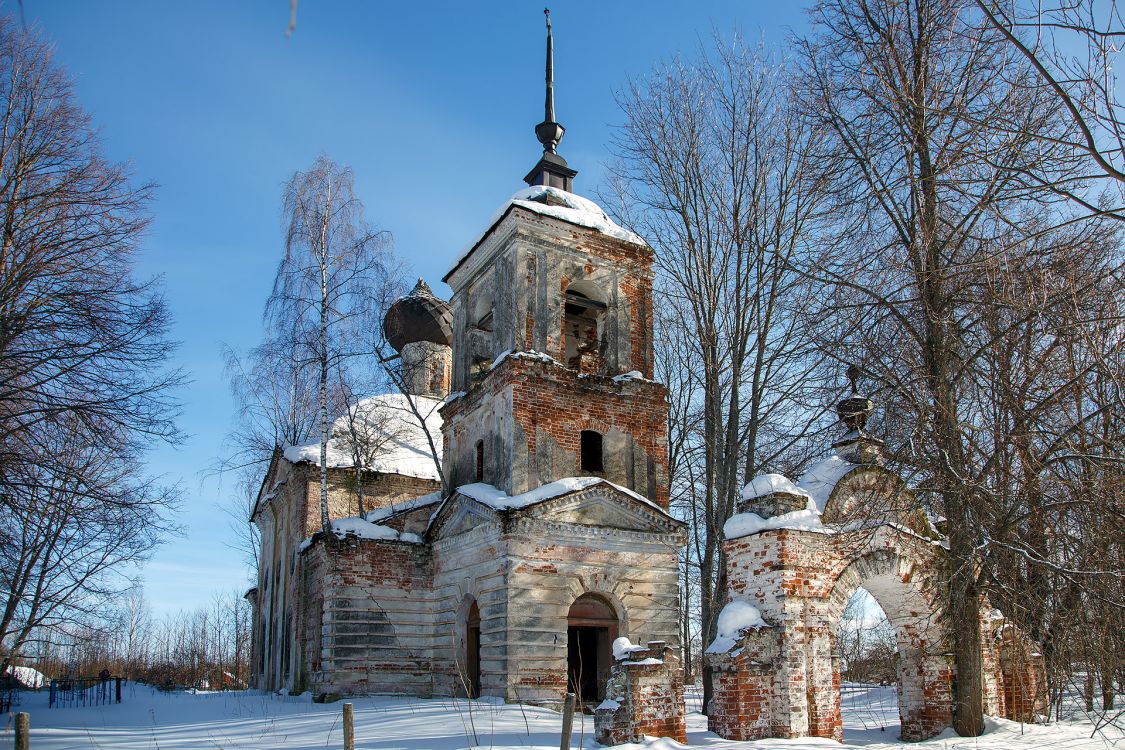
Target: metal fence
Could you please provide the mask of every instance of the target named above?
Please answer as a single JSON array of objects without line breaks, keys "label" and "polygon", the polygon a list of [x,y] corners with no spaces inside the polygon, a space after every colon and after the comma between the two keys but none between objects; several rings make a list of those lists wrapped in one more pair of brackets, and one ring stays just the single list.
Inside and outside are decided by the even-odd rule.
[{"label": "metal fence", "polygon": [[122,703],[122,677],[104,679],[100,678],[68,678],[50,681],[49,707],[77,707],[106,705],[112,703]]},{"label": "metal fence", "polygon": [[14,706],[19,704],[19,691],[13,688],[4,688],[0,690],[0,714],[11,712]]}]

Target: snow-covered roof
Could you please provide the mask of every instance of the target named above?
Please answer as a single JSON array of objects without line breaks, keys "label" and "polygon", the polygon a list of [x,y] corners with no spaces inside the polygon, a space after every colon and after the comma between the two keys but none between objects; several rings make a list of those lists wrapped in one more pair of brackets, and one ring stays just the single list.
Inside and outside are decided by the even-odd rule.
[{"label": "snow-covered roof", "polygon": [[808,498],[807,508],[766,518],[751,512],[739,513],[730,517],[724,525],[724,538],[733,539],[772,529],[792,529],[824,533],[834,533],[820,521],[828,500],[839,479],[858,466],[834,454],[813,464],[794,482],[780,474],[764,474],[754,478],[742,491],[743,501],[777,492],[782,492]]},{"label": "snow-covered roof", "polygon": [[379,523],[396,515],[440,503],[442,499],[440,491],[399,502],[386,507],[376,509],[369,511],[362,516],[365,520],[375,523]]},{"label": "snow-covered roof", "polygon": [[[442,450],[442,420],[438,411],[441,401],[427,397],[390,393],[359,400],[352,408],[355,415],[360,444],[367,447],[361,454],[361,464],[369,470],[438,481],[439,475],[426,433],[432,438],[439,458]],[[332,468],[351,468],[355,466],[355,456],[351,447],[348,419],[345,414],[334,421],[327,449],[327,467]],[[320,465],[320,441],[304,445],[286,447],[283,452],[284,458],[293,463],[309,462]],[[424,418],[427,430],[423,430],[410,405],[409,398]]]},{"label": "snow-covered roof", "polygon": [[664,514],[664,510],[640,494],[598,477],[569,477],[549,483],[523,493],[511,496],[490,484],[482,483],[467,484],[457,488],[457,492],[496,510],[511,510],[524,508],[543,501],[588,488],[598,484],[605,484],[646,504]]},{"label": "snow-covered roof", "polygon": [[792,529],[817,532],[831,533],[821,522],[820,514],[810,498],[808,507],[804,509],[766,518],[751,512],[739,513],[730,517],[724,525],[724,539],[736,539],[763,531],[778,529]]},{"label": "snow-covered roof", "polygon": [[[421,538],[416,534],[405,532],[400,532],[393,528],[373,523],[360,517],[348,517],[330,521],[329,531],[338,538],[342,539],[348,536],[353,536],[360,539],[396,541],[418,544],[422,543]],[[299,551],[303,552],[313,543],[313,537],[308,537],[299,546]]]},{"label": "snow-covered roof", "polygon": [[595,202],[559,188],[539,185],[522,189],[501,205],[486,225],[486,229],[473,239],[450,268],[446,276],[454,271],[471,253],[492,228],[512,206],[518,206],[539,214],[591,229],[607,236],[637,245],[645,245],[644,241],[636,234],[618,225]]},{"label": "snow-covered roof", "polygon": [[35,669],[30,667],[9,665],[6,670],[6,674],[12,675],[16,683],[23,687],[30,689],[38,689],[44,686],[47,682],[46,678],[42,673]]},{"label": "snow-covered roof", "polygon": [[706,648],[706,653],[711,654],[727,653],[735,646],[742,631],[751,628],[763,628],[771,626],[762,618],[760,611],[747,601],[740,599],[734,599],[722,609],[717,619],[716,628],[716,639]]},{"label": "snow-covered roof", "polygon": [[785,493],[807,497],[812,497],[807,491],[799,487],[782,474],[772,473],[757,475],[742,489],[742,500],[748,500],[775,493]]},{"label": "snow-covered roof", "polygon": [[796,484],[808,494],[815,503],[818,511],[823,514],[829,497],[840,479],[858,465],[848,461],[834,453],[828,457],[814,463],[796,480]]}]

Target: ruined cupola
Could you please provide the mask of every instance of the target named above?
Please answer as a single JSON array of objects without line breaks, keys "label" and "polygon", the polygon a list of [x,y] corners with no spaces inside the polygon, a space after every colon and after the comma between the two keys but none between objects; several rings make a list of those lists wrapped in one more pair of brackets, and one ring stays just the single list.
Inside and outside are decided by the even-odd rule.
[{"label": "ruined cupola", "polygon": [[383,320],[384,335],[391,346],[400,356],[402,364],[401,370],[404,388],[408,394],[442,398],[448,393],[451,375],[452,311],[450,304],[436,296],[424,280],[419,279],[413,290],[407,295],[398,299],[389,308]]}]

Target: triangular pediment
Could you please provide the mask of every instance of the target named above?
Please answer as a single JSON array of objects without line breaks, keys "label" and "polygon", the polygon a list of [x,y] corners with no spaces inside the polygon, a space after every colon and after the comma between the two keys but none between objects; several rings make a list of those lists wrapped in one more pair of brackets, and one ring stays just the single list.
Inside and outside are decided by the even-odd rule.
[{"label": "triangular pediment", "polygon": [[929,537],[936,535],[936,531],[926,517],[918,498],[903,482],[899,476],[884,467],[876,465],[857,465],[839,478],[827,499],[822,516],[824,523],[839,525],[869,524],[876,521],[897,523],[921,535]]},{"label": "triangular pediment", "polygon": [[600,528],[652,534],[680,534],[685,524],[635,493],[598,478],[579,478],[577,482],[564,480],[512,497],[486,485],[469,485],[458,489],[439,510],[430,526],[429,539],[451,537],[487,523],[498,523],[505,527],[513,521]]},{"label": "triangular pediment", "polygon": [[437,513],[430,525],[429,535],[431,539],[451,537],[466,532],[483,524],[496,522],[497,514],[491,509],[468,498],[456,494],[447,500]]},{"label": "triangular pediment", "polygon": [[682,523],[650,503],[612,485],[605,483],[557,497],[551,498],[521,511],[521,515],[527,514],[542,522],[617,529],[648,533],[674,533],[681,529]]}]

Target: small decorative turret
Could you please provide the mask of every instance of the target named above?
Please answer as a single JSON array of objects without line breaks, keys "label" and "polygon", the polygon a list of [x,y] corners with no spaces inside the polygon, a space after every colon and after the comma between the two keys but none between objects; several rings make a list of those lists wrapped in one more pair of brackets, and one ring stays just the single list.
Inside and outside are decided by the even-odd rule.
[{"label": "small decorative turret", "polygon": [[858,366],[853,364],[848,367],[846,372],[851,388],[851,395],[838,403],[836,411],[841,421],[848,427],[849,431],[862,434],[867,421],[874,408],[874,404],[872,400],[860,394],[858,390],[858,379],[861,375],[861,371]]},{"label": "small decorative turret", "polygon": [[858,384],[862,372],[858,366],[851,364],[845,371],[850,384],[850,395],[839,402],[835,408],[840,420],[847,427],[847,432],[841,440],[832,445],[841,458],[859,464],[881,464],[883,460],[883,441],[871,437],[864,431],[867,421],[874,409],[874,402],[869,398],[860,394]]},{"label": "small decorative turret", "polygon": [[564,158],[557,154],[557,147],[565,133],[565,128],[555,120],[553,81],[553,37],[549,9],[544,9],[547,33],[545,116],[544,121],[535,126],[536,137],[543,146],[543,156],[523,180],[530,186],[542,185],[559,188],[568,192],[572,191],[573,177],[577,174],[576,170],[569,168]]}]

